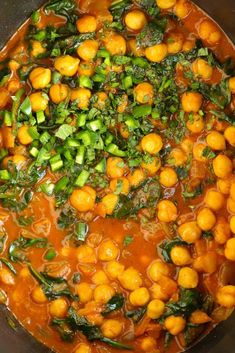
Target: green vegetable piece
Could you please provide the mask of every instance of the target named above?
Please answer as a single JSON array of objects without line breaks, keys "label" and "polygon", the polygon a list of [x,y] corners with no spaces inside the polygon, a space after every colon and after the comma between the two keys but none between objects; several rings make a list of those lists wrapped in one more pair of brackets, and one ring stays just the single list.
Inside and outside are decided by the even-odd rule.
[{"label": "green vegetable piece", "polygon": [[133,109],[133,114],[135,118],[139,118],[144,117],[151,115],[152,109],[152,107],[148,105],[143,105],[141,106],[135,106]]},{"label": "green vegetable piece", "polygon": [[11,178],[11,176],[8,170],[0,170],[0,180],[7,181],[5,180],[10,180]]},{"label": "green vegetable piece", "polygon": [[78,222],[75,227],[75,233],[76,239],[80,242],[84,242],[86,239],[86,237],[88,233],[89,228],[87,224],[83,222]]},{"label": "green vegetable piece", "polygon": [[55,194],[65,190],[69,182],[69,177],[65,176],[61,178],[55,185],[54,190]]},{"label": "green vegetable piece", "polygon": [[19,238],[13,241],[10,245],[8,252],[9,259],[14,262],[28,262],[28,259],[25,253],[26,250],[31,247],[42,248],[46,247],[48,243],[47,239],[43,238],[27,238],[23,236],[20,236]]},{"label": "green vegetable piece", "polygon": [[50,162],[51,168],[53,172],[57,171],[63,167],[63,162],[61,158],[60,154],[58,154],[56,155],[51,158],[50,157]]},{"label": "green vegetable piece", "polygon": [[124,157],[126,156],[126,152],[119,149],[119,148],[116,144],[112,143],[110,144],[106,147],[106,151],[111,154],[119,157]]},{"label": "green vegetable piece", "polygon": [[79,85],[80,87],[92,89],[93,85],[93,83],[89,76],[87,76],[83,75],[79,77]]},{"label": "green vegetable piece", "polygon": [[27,96],[21,105],[19,109],[19,110],[25,114],[25,115],[30,116],[31,112],[32,114],[32,109],[30,100],[28,96]]},{"label": "green vegetable piece", "polygon": [[80,113],[82,114],[77,115],[77,125],[78,127],[82,127],[86,125],[86,123],[87,115],[84,113]]},{"label": "green vegetable piece", "polygon": [[36,113],[36,115],[37,123],[40,124],[44,122],[45,122],[46,118],[44,112],[45,111],[40,111]]},{"label": "green vegetable piece", "polygon": [[178,238],[176,238],[171,241],[163,241],[163,242],[160,246],[160,247],[162,250],[162,252],[161,253],[165,261],[169,263],[173,263],[172,262],[170,254],[172,249],[176,246],[188,246],[188,244],[180,239]]},{"label": "green vegetable piece", "polygon": [[44,256],[44,259],[50,261],[54,259],[55,258],[57,254],[55,250],[56,249],[51,248],[53,249],[48,249]]},{"label": "green vegetable piece", "polygon": [[3,115],[4,125],[8,127],[11,127],[13,122],[13,120],[12,113],[6,110],[5,110]]},{"label": "green vegetable piece", "polygon": [[29,151],[30,155],[31,155],[35,158],[38,156],[39,152],[39,151],[36,147],[32,147]]},{"label": "green vegetable piece", "polygon": [[95,170],[101,173],[105,173],[106,169],[106,159],[104,158],[95,166]]},{"label": "green vegetable piece", "polygon": [[64,125],[61,125],[55,135],[56,137],[61,139],[64,140],[71,135],[72,135],[75,130],[76,129],[72,126],[67,124],[62,124]]},{"label": "green vegetable piece", "polygon": [[79,146],[75,161],[77,162],[75,163],[82,165],[84,163],[85,153],[85,146]]},{"label": "green vegetable piece", "polygon": [[125,247],[126,247],[132,243],[134,239],[133,236],[129,235],[127,235],[124,239],[123,243]]},{"label": "green vegetable piece", "polygon": [[75,186],[82,187],[85,185],[89,177],[90,174],[91,173],[85,170],[83,170],[79,175],[76,180],[74,184]]},{"label": "green vegetable piece", "polygon": [[34,141],[35,140],[36,140],[40,138],[40,134],[38,133],[37,128],[36,126],[33,126],[28,128],[28,132]]},{"label": "green vegetable piece", "polygon": [[131,76],[126,76],[123,80],[122,82],[123,84],[124,89],[127,90],[133,86],[133,81]]},{"label": "green vegetable piece", "polygon": [[105,316],[111,313],[112,312],[119,310],[123,307],[125,301],[124,298],[123,294],[116,294],[106,303],[104,311],[102,313],[103,316]]}]

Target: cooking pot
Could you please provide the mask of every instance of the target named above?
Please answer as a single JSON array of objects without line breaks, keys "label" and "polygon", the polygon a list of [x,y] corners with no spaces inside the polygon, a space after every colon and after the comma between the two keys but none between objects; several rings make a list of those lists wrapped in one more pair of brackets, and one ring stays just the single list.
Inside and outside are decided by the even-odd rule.
[{"label": "cooking pot", "polygon": [[[20,326],[12,315],[3,304],[0,308],[0,353],[52,353],[52,351],[38,342]],[[22,23],[29,17],[31,13],[43,4],[46,0],[0,0],[1,9],[0,12],[0,49],[6,42]],[[199,342],[192,348],[188,350],[188,353],[235,353],[235,314],[225,322],[219,325],[207,336]],[[211,0],[194,0],[200,6],[218,22],[231,39],[235,42],[235,27],[234,23],[235,5],[235,0],[229,0],[217,1]]]}]

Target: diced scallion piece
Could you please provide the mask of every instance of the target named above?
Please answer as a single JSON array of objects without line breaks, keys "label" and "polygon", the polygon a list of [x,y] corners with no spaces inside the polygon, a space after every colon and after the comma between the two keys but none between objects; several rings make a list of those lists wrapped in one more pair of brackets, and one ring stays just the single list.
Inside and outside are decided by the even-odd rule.
[{"label": "diced scallion piece", "polygon": [[39,139],[40,138],[40,134],[38,133],[37,128],[36,126],[32,126],[34,127],[29,127],[28,129],[28,133],[29,133],[33,140]]},{"label": "diced scallion piece", "polygon": [[43,145],[45,144],[50,140],[51,136],[46,130],[44,133],[43,131],[43,133],[40,137],[39,139],[40,141]]},{"label": "diced scallion piece", "polygon": [[123,80],[123,86],[125,90],[126,90],[132,87],[133,85],[133,81],[131,76],[126,76]]},{"label": "diced scallion piece", "polygon": [[5,109],[3,117],[5,126],[10,127],[12,126],[12,119],[13,121],[12,117],[12,113],[6,110]]},{"label": "diced scallion piece", "polygon": [[110,144],[106,147],[106,151],[113,155],[120,157],[124,157],[126,156],[126,152],[119,149],[119,147],[115,144],[112,143]]},{"label": "diced scallion piece", "polygon": [[83,222],[78,222],[80,223],[77,223],[75,227],[75,231],[76,239],[79,241],[84,242],[86,238],[88,232],[88,228],[89,229],[87,224]]},{"label": "diced scallion piece", "polygon": [[48,249],[46,252],[44,256],[44,260],[45,259],[49,261],[53,260],[56,256],[56,252],[55,249],[51,248],[52,249]]},{"label": "diced scallion piece", "polygon": [[76,161],[77,164],[81,164],[81,166],[84,162],[85,152],[85,146],[80,146],[78,149],[78,150],[75,161]]},{"label": "diced scallion piece", "polygon": [[0,180],[5,180],[3,181],[7,180],[10,180],[11,178],[11,176],[8,170],[0,170]]},{"label": "diced scallion piece", "polygon": [[88,171],[84,170],[79,174],[79,175],[76,180],[75,182],[75,186],[82,187],[85,185],[89,177],[90,173]]},{"label": "diced scallion piece", "polygon": [[53,172],[57,171],[63,167],[63,162],[61,158],[60,154],[58,154],[56,155],[51,158],[50,157],[50,162],[51,168]]},{"label": "diced scallion piece", "polygon": [[54,184],[49,182],[46,182],[41,184],[39,189],[44,193],[49,196],[51,196],[53,194],[54,188]]},{"label": "diced scallion piece", "polygon": [[150,115],[152,111],[152,107],[148,105],[143,105],[141,106],[135,106],[133,109],[133,114],[135,118],[139,118],[144,117]]},{"label": "diced scallion piece", "polygon": [[62,177],[55,185],[54,190],[55,193],[58,193],[64,190],[65,190],[65,189],[69,182],[69,178],[66,176]]},{"label": "diced scallion piece", "polygon": [[46,120],[45,115],[43,111],[40,111],[36,113],[36,115],[37,123],[40,124],[44,122]]},{"label": "diced scallion piece", "polygon": [[24,114],[28,116],[32,113],[32,109],[31,104],[29,97],[26,97],[24,101],[23,102],[20,107],[20,111],[24,113]]},{"label": "diced scallion piece", "polygon": [[83,88],[90,88],[90,90],[93,86],[93,83],[91,79],[87,76],[83,75],[79,77],[79,86]]},{"label": "diced scallion piece", "polygon": [[101,173],[105,173],[106,169],[106,159],[104,158],[95,166],[95,170]]},{"label": "diced scallion piece", "polygon": [[39,151],[36,147],[32,147],[29,151],[29,152],[32,156],[36,158],[39,152]]},{"label": "diced scallion piece", "polygon": [[81,127],[85,126],[87,117],[87,115],[83,113],[82,113],[78,115],[77,118],[77,126],[80,127]]}]

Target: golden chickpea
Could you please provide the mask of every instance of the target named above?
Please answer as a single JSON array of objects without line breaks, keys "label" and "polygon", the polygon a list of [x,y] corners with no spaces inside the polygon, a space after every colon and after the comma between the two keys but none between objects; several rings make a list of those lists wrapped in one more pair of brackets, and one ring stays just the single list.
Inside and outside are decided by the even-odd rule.
[{"label": "golden chickpea", "polygon": [[232,172],[233,168],[231,160],[226,156],[221,154],[218,155],[218,156],[214,158],[213,163],[213,169],[216,176],[223,179],[228,177]]},{"label": "golden chickpea", "polygon": [[98,251],[98,259],[102,261],[111,261],[117,259],[117,258],[119,254],[119,249],[117,245],[111,240],[107,239],[108,240],[104,240],[100,245]]},{"label": "golden chickpea", "polygon": [[216,131],[213,131],[209,133],[206,138],[206,141],[209,146],[210,147],[214,150],[216,150],[221,151],[226,149],[226,144],[224,136],[220,133]]},{"label": "golden chickpea", "polygon": [[134,89],[134,93],[135,99],[138,103],[145,104],[152,104],[154,93],[153,86],[150,84],[146,82],[145,82],[137,85]]},{"label": "golden chickpea", "polygon": [[147,21],[147,19],[145,15],[142,11],[136,9],[131,11],[126,14],[124,20],[127,27],[131,30],[135,31],[139,31],[146,25]]},{"label": "golden chickpea", "polygon": [[189,222],[187,222],[183,224],[178,228],[178,232],[181,238],[188,243],[194,243],[198,240],[200,239],[202,232],[200,228],[198,227],[197,222],[193,221]]},{"label": "golden chickpea", "polygon": [[196,113],[200,110],[203,100],[203,98],[201,94],[196,92],[185,92],[182,96],[182,101],[181,99],[182,105],[182,107],[185,112],[189,113],[194,112],[192,113]]},{"label": "golden chickpea", "polygon": [[185,152],[180,148],[175,148],[171,151],[170,155],[169,160],[170,158],[171,164],[173,164],[175,166],[181,166],[186,163],[187,159],[187,156]]},{"label": "golden chickpea", "polygon": [[89,77],[93,75],[94,73],[94,63],[92,62],[88,62],[84,61],[80,63],[78,67],[78,75],[81,76],[87,76]]},{"label": "golden chickpea", "polygon": [[112,179],[110,183],[110,188],[114,193],[118,193],[126,195],[128,195],[128,194],[130,190],[130,184],[128,179],[124,177],[120,178]]},{"label": "golden chickpea", "polygon": [[141,147],[143,151],[153,155],[157,154],[162,148],[163,146],[163,142],[161,136],[155,133],[150,133],[142,138],[141,143]]},{"label": "golden chickpea", "polygon": [[163,169],[160,174],[160,180],[159,178],[161,185],[162,185],[168,188],[172,187],[178,182],[178,178],[177,174],[174,170],[173,168],[167,167]]},{"label": "golden chickpea", "polygon": [[205,204],[214,211],[218,211],[223,207],[225,203],[225,199],[222,193],[219,192],[215,190],[212,189],[208,191],[205,197]]},{"label": "golden chickpea", "polygon": [[167,50],[169,54],[174,54],[178,53],[182,50],[183,44],[183,39],[184,39],[182,34],[180,33],[172,33],[168,36],[167,43]]},{"label": "golden chickpea", "polygon": [[199,277],[197,272],[189,267],[184,267],[180,269],[178,276],[178,285],[184,288],[188,289],[192,289],[197,287],[199,282]]},{"label": "golden chickpea", "polygon": [[209,20],[205,19],[207,20],[202,21],[199,27],[199,35],[201,39],[206,41],[207,42],[211,45],[215,45],[216,44],[220,41],[221,37],[221,33],[215,24],[210,20]]},{"label": "golden chickpea", "polygon": [[1,88],[0,91],[0,109],[3,109],[10,101],[10,95],[7,89],[3,88]]},{"label": "golden chickpea", "polygon": [[55,64],[54,62],[55,69],[61,73],[61,75],[72,77],[73,76],[77,73],[80,60],[69,55],[64,55],[66,56],[62,56],[55,59]]},{"label": "golden chickpea", "polygon": [[85,244],[83,245],[81,245],[77,248],[76,253],[77,259],[79,263],[86,264],[92,264],[96,263],[96,255],[95,250],[91,247]]},{"label": "golden chickpea", "polygon": [[137,289],[132,292],[131,293],[129,297],[129,302],[130,300],[131,305],[136,306],[144,306],[148,303],[150,299],[150,295],[148,289],[144,287],[142,287]]},{"label": "golden chickpea", "polygon": [[27,145],[31,143],[32,143],[33,140],[31,136],[28,131],[29,127],[30,126],[24,125],[23,125],[18,129],[17,136],[17,137],[19,141],[22,145]]},{"label": "golden chickpea", "polygon": [[48,105],[48,99],[46,95],[45,96],[43,92],[35,92],[29,96],[31,104],[31,105],[33,112],[44,111],[47,109]]},{"label": "golden chickpea", "polygon": [[168,52],[167,49],[167,45],[163,43],[162,43],[152,46],[145,49],[145,55],[146,57],[149,61],[158,63],[165,59],[165,56],[166,58]]},{"label": "golden chickpea", "polygon": [[97,92],[96,94],[97,100],[94,105],[96,108],[101,109],[105,108],[106,104],[108,100],[108,95],[104,92]]},{"label": "golden chickpea", "polygon": [[141,342],[141,349],[146,352],[155,352],[156,350],[157,345],[157,341],[152,337],[144,337]]},{"label": "golden chickpea", "polygon": [[166,328],[172,335],[176,336],[184,330],[186,325],[186,322],[184,318],[179,316],[173,316],[174,315],[167,317],[164,323],[164,324]]},{"label": "golden chickpea", "polygon": [[218,260],[217,255],[215,252],[211,251],[209,252],[207,252],[206,255],[203,255],[196,258],[193,263],[193,267],[197,272],[213,274],[217,269],[218,265]]},{"label": "golden chickpea", "polygon": [[219,304],[220,305],[227,308],[233,308],[235,305],[235,286],[231,285],[227,285],[227,286],[222,287],[218,290],[217,295],[217,300]]},{"label": "golden chickpea", "polygon": [[91,349],[88,344],[82,343],[81,342],[75,352],[76,353],[91,353]]},{"label": "golden chickpea", "polygon": [[39,286],[38,286],[34,288],[31,294],[33,301],[38,304],[43,304],[47,302],[48,300],[43,291],[41,287]]},{"label": "golden chickpea", "polygon": [[110,54],[113,55],[125,55],[127,49],[126,40],[120,35],[116,33],[111,33],[104,39],[104,43],[105,47]]},{"label": "golden chickpea", "polygon": [[89,89],[85,88],[78,88],[71,91],[71,101],[77,103],[78,108],[83,109],[84,109],[88,108],[91,96],[91,92]]},{"label": "golden chickpea", "polygon": [[99,48],[99,44],[98,41],[90,39],[87,39],[78,47],[77,52],[78,56],[83,60],[85,61],[89,61],[93,60],[96,56]]},{"label": "golden chickpea", "polygon": [[169,266],[165,263],[164,263],[160,260],[154,260],[150,265],[148,268],[148,274],[151,279],[152,280],[157,282],[162,276],[169,276],[170,274],[170,270]]},{"label": "golden chickpea", "polygon": [[193,148],[193,155],[194,159],[200,162],[204,162],[208,160],[207,159],[205,156],[203,156],[204,151],[206,147],[206,145],[202,143],[196,143]]},{"label": "golden chickpea", "polygon": [[144,162],[144,160],[141,164],[141,167],[147,171],[149,176],[154,176],[160,168],[161,166],[161,161],[159,157],[152,157],[150,162]]},{"label": "golden chickpea", "polygon": [[115,292],[114,288],[109,285],[105,284],[104,284],[96,287],[94,291],[94,300],[98,303],[104,304],[106,303],[114,296]]},{"label": "golden chickpea", "polygon": [[141,287],[142,283],[142,279],[138,271],[132,267],[130,267],[128,268],[118,276],[118,280],[119,280],[122,287],[128,290],[133,291]]},{"label": "golden chickpea", "polygon": [[58,104],[64,101],[65,101],[68,96],[70,91],[68,86],[65,84],[58,83],[51,86],[49,93],[51,99],[53,103]]},{"label": "golden chickpea", "polygon": [[203,324],[207,323],[211,321],[211,318],[204,312],[199,310],[195,310],[197,311],[194,311],[191,315],[189,319],[190,323],[197,325]]},{"label": "golden chickpea", "polygon": [[164,10],[172,8],[174,5],[175,7],[176,1],[177,0],[156,0],[157,5],[160,9],[164,9]]},{"label": "golden chickpea", "polygon": [[139,186],[146,178],[146,176],[144,172],[141,168],[136,168],[138,169],[133,170],[127,177],[131,187],[135,188]]},{"label": "golden chickpea", "polygon": [[119,198],[118,195],[117,195],[113,193],[110,193],[106,195],[102,198],[102,201],[101,201],[104,206],[105,210],[107,215],[112,215],[118,203]]},{"label": "golden chickpea", "polygon": [[181,246],[174,246],[171,251],[170,254],[172,262],[177,266],[184,266],[189,265],[192,261],[191,255],[189,249],[188,251],[187,247]]},{"label": "golden chickpea", "polygon": [[213,212],[208,208],[204,208],[200,210],[197,216],[197,223],[200,228],[204,231],[208,231],[212,229],[214,226],[216,222],[216,218]]},{"label": "golden chickpea", "polygon": [[229,126],[229,128],[228,126],[224,132],[224,136],[225,138],[231,146],[235,147],[235,127],[233,126]]},{"label": "golden chickpea", "polygon": [[231,77],[228,81],[229,88],[232,93],[235,93],[235,77]]},{"label": "golden chickpea", "polygon": [[195,75],[200,77],[205,80],[209,80],[212,76],[213,72],[213,68],[212,67],[206,60],[199,58],[192,63],[192,70]]},{"label": "golden chickpea", "polygon": [[120,263],[116,261],[112,261],[108,263],[107,264],[105,269],[108,275],[111,279],[115,279],[124,272],[125,266]]},{"label": "golden chickpea", "polygon": [[234,214],[235,212],[235,202],[230,196],[227,200],[227,209],[230,213]]},{"label": "golden chickpea", "polygon": [[125,163],[123,159],[119,157],[109,157],[107,160],[107,164],[106,168],[108,177],[114,179],[123,177],[126,171],[126,167]]},{"label": "golden chickpea", "polygon": [[43,89],[48,86],[51,81],[51,70],[46,68],[40,67],[38,67],[34,69],[30,72],[29,78],[34,89],[38,90],[39,89]]},{"label": "golden chickpea", "polygon": [[222,217],[218,217],[216,224],[213,230],[213,232],[214,238],[217,243],[222,245],[225,244],[230,237],[231,236],[230,227],[229,223],[227,222],[226,218]]},{"label": "golden chickpea", "polygon": [[49,307],[49,311],[51,316],[59,318],[64,318],[66,315],[68,308],[68,304],[66,300],[62,298],[58,298],[58,299],[51,301]]},{"label": "golden chickpea", "polygon": [[177,17],[181,19],[185,18],[189,13],[190,11],[190,4],[188,0],[178,0],[176,3],[175,8],[174,6],[174,11]]},{"label": "golden chickpea", "polygon": [[230,196],[235,202],[235,182],[233,181],[231,183],[230,192]]},{"label": "golden chickpea", "polygon": [[151,294],[151,298],[154,299],[158,299],[164,301],[165,301],[170,297],[164,292],[163,291],[163,290],[161,286],[157,283],[154,283],[150,289]]},{"label": "golden chickpea", "polygon": [[230,219],[230,228],[233,234],[234,233],[235,235],[235,216],[232,216]]},{"label": "golden chickpea", "polygon": [[75,288],[76,290],[76,292],[79,297],[79,301],[82,303],[87,303],[91,301],[93,296],[93,291],[91,287],[88,283],[84,282],[80,282],[82,283],[77,284]]},{"label": "golden chickpea", "polygon": [[175,221],[177,217],[177,208],[173,202],[168,200],[163,200],[159,202],[157,206],[157,216],[159,220],[159,221],[167,223]]},{"label": "golden chickpea", "polygon": [[205,123],[204,122],[203,117],[198,114],[194,114],[193,116],[193,120],[191,120],[191,119],[187,121],[186,125],[188,129],[189,130],[193,133],[197,134],[203,131],[205,127]]},{"label": "golden chickpea", "polygon": [[97,285],[109,284],[109,280],[105,272],[101,270],[97,271],[92,277],[92,282]]},{"label": "golden chickpea", "polygon": [[235,261],[235,238],[232,238],[228,240],[225,247],[225,256],[228,260],[233,261]]},{"label": "golden chickpea", "polygon": [[16,155],[8,157],[6,157],[4,158],[2,163],[5,168],[8,168],[8,162],[10,161],[16,166],[18,170],[22,168],[27,162],[27,161],[26,157],[22,155],[17,155],[16,153]]},{"label": "golden chickpea", "polygon": [[70,201],[71,205],[75,208],[80,212],[86,212],[94,209],[95,203],[96,194],[94,193],[94,189],[90,188],[88,189],[83,187],[82,189],[78,189],[74,190],[70,197]]},{"label": "golden chickpea", "polygon": [[0,270],[0,283],[2,283],[6,285],[9,285],[10,286],[15,284],[15,279],[12,273],[7,268],[3,268],[1,269]]},{"label": "golden chickpea", "polygon": [[40,56],[46,52],[46,48],[44,48],[41,42],[35,40],[31,42],[31,55],[36,58]]},{"label": "golden chickpea", "polygon": [[77,20],[76,25],[78,32],[82,33],[86,33],[95,32],[97,28],[97,21],[95,17],[90,15],[83,15],[82,17]]},{"label": "golden chickpea", "polygon": [[101,329],[104,336],[111,339],[118,337],[121,333],[123,329],[123,325],[120,321],[112,319],[108,319],[102,324]]},{"label": "golden chickpea", "polygon": [[187,52],[186,53],[191,51],[195,46],[196,42],[195,44],[195,40],[191,39],[191,40],[189,39],[185,41],[183,45],[183,49],[182,47],[183,52]]},{"label": "golden chickpea", "polygon": [[154,299],[148,304],[147,309],[147,316],[152,319],[159,319],[162,315],[165,309],[165,305],[163,301],[156,299]]},{"label": "golden chickpea", "polygon": [[135,38],[131,38],[128,42],[128,52],[129,52],[135,56],[138,57],[144,56],[145,54],[145,50],[143,48],[139,48],[137,45],[137,42]]},{"label": "golden chickpea", "polygon": [[231,183],[231,179],[229,178],[227,179],[218,179],[217,182],[217,187],[221,193],[223,193],[225,195],[229,195],[230,191]]}]

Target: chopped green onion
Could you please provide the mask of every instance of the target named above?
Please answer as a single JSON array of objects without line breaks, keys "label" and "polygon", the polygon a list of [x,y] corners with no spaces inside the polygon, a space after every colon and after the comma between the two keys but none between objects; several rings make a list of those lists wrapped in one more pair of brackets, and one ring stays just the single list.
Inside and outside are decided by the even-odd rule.
[{"label": "chopped green onion", "polygon": [[40,190],[41,191],[47,195],[50,196],[53,194],[54,189],[54,185],[55,184],[46,182],[42,184],[41,184],[39,188]]},{"label": "chopped green onion", "polygon": [[92,89],[93,85],[93,83],[91,79],[90,80],[89,76],[88,76],[83,75],[79,77],[79,86],[84,88],[88,88]]},{"label": "chopped green onion", "polygon": [[0,170],[0,180],[10,180],[11,176],[8,170]]},{"label": "chopped green onion", "polygon": [[79,175],[76,180],[75,182],[75,186],[82,187],[85,185],[89,177],[90,173],[88,171],[84,170],[79,174]]},{"label": "chopped green onion", "polygon": [[108,133],[105,139],[105,145],[107,145],[111,144],[112,140],[113,142],[114,136],[110,133]]},{"label": "chopped green onion", "polygon": [[133,64],[142,68],[146,68],[148,67],[148,63],[146,59],[138,57],[136,57],[132,59],[132,62]]},{"label": "chopped green onion", "polygon": [[85,126],[87,117],[87,115],[83,113],[82,113],[78,115],[77,118],[77,126],[80,127],[81,127]]},{"label": "chopped green onion", "polygon": [[36,147],[32,147],[29,151],[29,152],[32,156],[36,158],[38,155],[39,151]]},{"label": "chopped green onion", "polygon": [[66,141],[66,145],[70,147],[79,147],[80,145],[80,144],[76,139],[72,138],[68,138]]},{"label": "chopped green onion", "polygon": [[0,161],[5,157],[8,155],[8,150],[6,149],[1,148],[0,151]]},{"label": "chopped green onion", "polygon": [[117,156],[121,157],[125,157],[126,156],[126,152],[121,150],[120,150],[118,146],[112,143],[110,144],[106,147],[106,151],[111,154]]},{"label": "chopped green onion", "polygon": [[126,76],[123,80],[122,82],[123,84],[124,89],[126,90],[132,87],[133,85],[133,81],[131,76]]},{"label": "chopped green onion", "polygon": [[43,131],[43,133],[40,137],[39,139],[40,141],[43,145],[45,144],[50,140],[51,136],[46,130],[44,133]]},{"label": "chopped green onion", "polygon": [[41,166],[43,163],[44,162],[50,159],[51,155],[49,151],[46,148],[42,147],[39,151],[36,162],[36,166]]},{"label": "chopped green onion", "polygon": [[85,146],[79,146],[75,161],[76,161],[77,164],[81,164],[81,166],[84,162],[85,152]]},{"label": "chopped green onion", "polygon": [[29,97],[26,97],[22,104],[21,105],[19,109],[22,112],[26,115],[28,116],[32,113],[32,109],[31,104]]},{"label": "chopped green onion", "polygon": [[44,112],[45,111],[40,111],[36,113],[37,124],[38,123],[39,124],[43,123],[46,119]]},{"label": "chopped green onion", "polygon": [[44,259],[49,260],[49,261],[54,259],[56,256],[57,255],[55,249],[48,249],[44,256]]},{"label": "chopped green onion", "polygon": [[4,120],[4,125],[8,127],[11,127],[13,122],[12,113],[6,110],[5,109],[3,118]]},{"label": "chopped green onion", "polygon": [[83,222],[80,222],[76,224],[75,229],[75,234],[78,241],[84,242],[86,239],[87,234],[89,229],[87,224]]},{"label": "chopped green onion", "polygon": [[[93,133],[89,131],[82,131],[77,135],[79,139],[81,139],[83,143],[85,146],[89,146],[93,145],[94,141],[95,143],[96,138],[97,137],[92,135]],[[95,137],[95,141],[94,139]]]},{"label": "chopped green onion", "polygon": [[103,49],[99,49],[101,50],[98,50],[97,54],[97,58],[101,58],[99,57],[106,58],[110,58],[110,54],[107,50]]},{"label": "chopped green onion", "polygon": [[62,77],[62,76],[59,72],[55,71],[52,73],[52,83],[55,84],[59,83]]},{"label": "chopped green onion", "polygon": [[62,177],[55,185],[54,190],[55,193],[60,193],[58,192],[64,191],[67,186],[69,182],[69,178],[66,176]]},{"label": "chopped green onion", "polygon": [[37,128],[36,126],[32,126],[34,127],[29,127],[28,129],[28,133],[29,133],[33,140],[38,139],[40,138],[40,134],[38,133]]},{"label": "chopped green onion", "polygon": [[105,173],[106,169],[106,159],[104,158],[95,166],[95,170],[101,173]]},{"label": "chopped green onion", "polygon": [[93,75],[92,80],[97,83],[104,83],[106,79],[106,75],[99,73],[101,74],[97,74]]},{"label": "chopped green onion", "polygon": [[31,16],[31,20],[33,24],[37,24],[39,22],[40,18],[40,12],[37,10],[33,12]]},{"label": "chopped green onion", "polygon": [[144,105],[140,106],[135,106],[133,109],[133,114],[135,118],[139,118],[143,117],[148,116],[150,115],[152,111],[152,107],[148,105]]},{"label": "chopped green onion", "polygon": [[56,155],[51,158],[50,157],[50,162],[51,168],[53,172],[57,171],[63,167],[63,162],[61,158],[60,154],[58,154]]},{"label": "chopped green onion", "polygon": [[75,130],[76,129],[72,126],[67,124],[64,124],[60,126],[55,135],[56,137],[61,139],[64,140],[71,135],[72,135]]},{"label": "chopped green onion", "polygon": [[92,121],[87,124],[87,127],[93,131],[101,130],[103,126],[101,119],[97,119],[93,121]]},{"label": "chopped green onion", "polygon": [[133,130],[139,128],[140,125],[138,120],[136,120],[132,117],[128,117],[125,121],[125,123],[130,130]]}]

